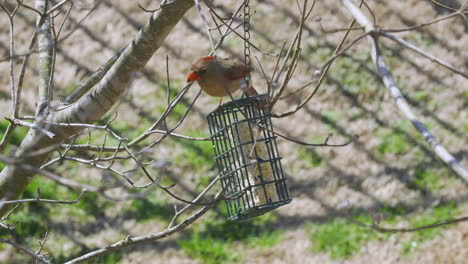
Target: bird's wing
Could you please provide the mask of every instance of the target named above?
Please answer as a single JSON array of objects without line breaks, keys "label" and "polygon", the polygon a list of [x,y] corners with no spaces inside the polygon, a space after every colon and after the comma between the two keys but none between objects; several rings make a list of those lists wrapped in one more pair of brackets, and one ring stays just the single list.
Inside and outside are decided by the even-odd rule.
[{"label": "bird's wing", "polygon": [[237,61],[233,62],[229,62],[227,68],[226,66],[226,71],[225,75],[226,77],[229,81],[233,81],[241,79],[245,77],[250,71],[249,67],[245,64],[241,62]]}]

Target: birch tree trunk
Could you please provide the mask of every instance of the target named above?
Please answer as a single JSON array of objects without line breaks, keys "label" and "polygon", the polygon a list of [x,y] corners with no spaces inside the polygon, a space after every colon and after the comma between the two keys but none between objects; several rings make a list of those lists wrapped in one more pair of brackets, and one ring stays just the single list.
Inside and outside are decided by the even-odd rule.
[{"label": "birch tree trunk", "polygon": [[[54,110],[46,106],[44,111],[37,109],[36,113],[42,115],[36,117],[37,125],[46,126],[48,130],[55,134],[55,138],[49,138],[36,129],[30,129],[28,133],[13,157],[14,162],[7,165],[0,173],[0,201],[17,199],[23,192],[35,173],[34,168],[38,168],[43,164],[55,145],[81,131],[84,128],[47,125],[43,121],[58,123],[83,123],[90,124],[100,119],[116,102],[128,87],[132,73],[143,69],[147,62],[157,50],[174,27],[184,15],[194,4],[193,0],[177,0],[163,5],[161,9],[154,13],[146,24],[125,49],[112,67],[100,82],[96,84],[92,91],[75,103],[61,110]],[[9,206],[0,204],[0,218],[8,211]],[[50,86],[51,82],[45,83],[41,79],[41,85]],[[40,154],[30,155],[30,153],[38,152],[42,150]],[[44,107],[41,97],[41,102],[38,107]],[[44,64],[39,67],[49,67]],[[44,87],[48,90],[53,87]],[[43,91],[44,86],[39,89]],[[43,71],[48,71],[44,68]]]}]

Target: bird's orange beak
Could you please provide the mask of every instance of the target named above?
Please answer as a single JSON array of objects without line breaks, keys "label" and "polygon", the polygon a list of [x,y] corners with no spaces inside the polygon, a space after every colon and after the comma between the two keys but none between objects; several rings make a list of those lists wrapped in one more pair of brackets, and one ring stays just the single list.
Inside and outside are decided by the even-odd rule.
[{"label": "bird's orange beak", "polygon": [[193,82],[198,80],[202,77],[193,71],[191,72],[190,73],[187,78],[187,82]]}]

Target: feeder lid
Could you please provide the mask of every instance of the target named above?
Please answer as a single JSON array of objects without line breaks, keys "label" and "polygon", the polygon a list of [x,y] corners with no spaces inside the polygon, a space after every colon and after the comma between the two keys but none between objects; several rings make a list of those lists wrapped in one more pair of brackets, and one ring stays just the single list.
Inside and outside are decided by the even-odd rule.
[{"label": "feeder lid", "polygon": [[247,97],[243,97],[238,99],[227,102],[222,105],[216,109],[211,113],[214,113],[219,112],[226,109],[238,108],[244,106],[267,99],[268,98],[268,94],[255,94],[257,95],[252,95]]}]

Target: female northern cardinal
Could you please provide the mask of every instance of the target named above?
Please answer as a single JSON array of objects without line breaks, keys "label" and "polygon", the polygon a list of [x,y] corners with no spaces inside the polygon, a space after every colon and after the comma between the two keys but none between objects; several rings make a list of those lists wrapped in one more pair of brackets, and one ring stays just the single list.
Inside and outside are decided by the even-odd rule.
[{"label": "female northern cardinal", "polygon": [[187,78],[187,82],[191,82],[198,81],[199,86],[210,96],[219,97],[223,97],[231,94],[242,88],[244,92],[250,95],[258,94],[253,87],[247,88],[245,81],[245,77],[251,70],[247,65],[241,62],[229,59],[223,59],[212,56],[206,56],[193,61],[190,72]]}]

